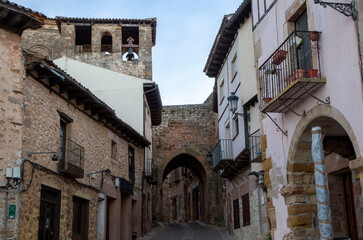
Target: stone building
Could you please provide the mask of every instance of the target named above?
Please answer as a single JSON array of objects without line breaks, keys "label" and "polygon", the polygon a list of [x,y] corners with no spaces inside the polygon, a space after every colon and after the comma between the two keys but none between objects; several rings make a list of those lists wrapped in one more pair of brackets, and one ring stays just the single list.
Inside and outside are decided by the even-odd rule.
[{"label": "stone building", "polygon": [[163,193],[163,211],[164,221],[171,222],[188,222],[200,220],[201,214],[201,200],[199,184],[200,186],[200,180],[196,173],[189,169],[185,167],[179,167],[169,173],[162,184],[161,189]]},{"label": "stone building", "polygon": [[47,19],[42,29],[35,31],[26,31],[23,35],[23,47],[30,50],[37,52],[52,59],[57,59],[63,56],[104,68],[119,72],[144,79],[152,80],[152,48],[155,44],[156,38],[156,19],[103,19],[77,18],[57,17],[54,19]]},{"label": "stone building", "polygon": [[[363,144],[362,113],[358,110],[363,107],[362,92],[361,54],[359,50],[361,45],[359,34],[362,20],[356,17],[357,11],[361,16],[361,1],[357,1],[359,8],[354,9],[348,2],[343,10],[337,7],[344,5],[327,3],[328,9],[319,5],[319,1],[265,1],[263,6],[259,0],[252,0],[253,33],[255,60],[261,114],[261,136],[262,157],[265,174],[265,181],[268,188],[268,213],[271,224],[271,233],[274,239],[318,239],[327,238],[319,232],[325,226],[332,228],[332,236],[328,239],[363,239],[362,156]],[[322,129],[323,139],[323,160],[320,165],[324,164],[327,187],[316,185],[314,171],[316,171],[312,157],[312,128],[317,126]],[[321,204],[316,198],[326,194],[328,199],[325,206],[331,208],[331,218],[319,214],[317,206]]]},{"label": "stone building", "polygon": [[142,198],[141,224],[143,233],[150,231],[152,226],[151,210],[152,200],[151,185],[156,183],[154,176],[154,168],[152,148],[152,126],[160,125],[162,104],[158,87],[156,83],[152,81],[152,48],[155,44],[156,30],[156,19],[93,19],[57,17],[53,19],[47,19],[42,29],[25,31],[22,37],[23,41],[22,46],[27,49],[52,59],[63,70],[68,74],[74,77],[84,86],[101,99],[114,110],[117,116],[146,138],[151,144],[144,149],[142,172],[142,184],[140,188],[143,193]]},{"label": "stone building", "polygon": [[[153,157],[156,168],[158,185],[153,190],[153,216],[156,221],[187,221],[198,220],[208,223],[213,223],[220,222],[222,214],[221,189],[222,186],[218,176],[212,170],[211,164],[206,157],[215,145],[217,140],[216,119],[215,115],[211,109],[211,103],[209,98],[204,104],[196,105],[189,105],[169,106],[163,107],[162,114],[162,123],[158,126],[153,128]],[[177,173],[179,177],[179,181],[175,181]],[[184,176],[181,169],[185,169]]]},{"label": "stone building", "polygon": [[215,146],[212,153],[213,165],[213,170],[218,173],[223,180],[225,189],[223,194],[224,214],[224,222],[234,239],[264,239],[269,231],[269,224],[267,216],[265,187],[262,181],[264,173],[262,169],[259,114],[259,102],[257,97],[256,76],[254,65],[251,7],[251,1],[245,0],[234,14],[224,16],[207,61],[204,71],[206,75],[215,79],[215,84],[213,94],[213,109],[218,115],[219,142]]},{"label": "stone building", "polygon": [[[0,118],[1,130],[0,136],[1,140],[1,201],[5,207],[0,210],[1,233],[9,239],[135,239],[151,229],[151,185],[153,181],[153,166],[151,160],[151,126],[160,124],[161,104],[160,95],[156,84],[151,80],[151,49],[154,39],[156,19],[124,23],[133,25],[124,28],[130,30],[136,42],[127,44],[130,61],[114,63],[110,57],[100,65],[119,71],[129,70],[132,74],[145,78],[137,88],[141,111],[141,129],[137,130],[122,120],[118,114],[97,96],[48,59],[63,54],[75,57],[79,52],[68,53],[68,35],[64,46],[58,31],[54,31],[54,20],[46,20],[44,15],[3,0],[0,4],[1,20],[0,24],[2,61],[0,105],[3,113]],[[104,46],[101,50],[107,56],[116,55],[104,41],[110,44],[110,35],[105,40],[101,40]],[[25,28],[38,29],[45,23],[39,31],[30,31],[23,34],[23,45],[20,36]],[[31,47],[31,51],[22,51],[22,47]],[[126,44],[117,54],[122,55],[122,51],[126,51]],[[104,59],[101,53],[92,55]],[[84,59],[93,59],[83,54]],[[54,47],[49,50],[43,46]],[[137,55],[140,59],[131,59]],[[145,61],[140,60],[141,55]]]}]

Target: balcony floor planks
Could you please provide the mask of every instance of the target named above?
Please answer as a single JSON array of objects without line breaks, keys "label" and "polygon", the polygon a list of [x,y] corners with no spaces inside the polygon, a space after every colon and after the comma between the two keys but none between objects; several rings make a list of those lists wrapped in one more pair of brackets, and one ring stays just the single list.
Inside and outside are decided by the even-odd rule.
[{"label": "balcony floor planks", "polygon": [[[272,112],[281,113],[289,111],[288,107],[292,108],[296,101],[304,98],[308,94],[306,90],[310,91],[314,90],[318,88],[322,85],[326,83],[326,78],[301,78],[296,80],[282,91],[266,105],[261,109],[261,112]],[[300,85],[305,84],[305,88]]]}]

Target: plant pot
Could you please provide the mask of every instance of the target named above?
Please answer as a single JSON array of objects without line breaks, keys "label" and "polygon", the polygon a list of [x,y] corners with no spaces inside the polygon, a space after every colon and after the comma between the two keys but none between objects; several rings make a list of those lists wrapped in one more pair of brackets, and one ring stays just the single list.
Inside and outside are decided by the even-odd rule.
[{"label": "plant pot", "polygon": [[265,103],[266,104],[273,99],[271,98],[263,98],[263,99]]},{"label": "plant pot", "polygon": [[321,35],[317,32],[310,32],[309,35],[310,40],[314,42],[314,41],[318,41],[320,36]]},{"label": "plant pot", "polygon": [[291,84],[292,84],[292,83],[295,79],[294,75],[295,74],[291,75],[285,78],[285,82],[287,86]]},{"label": "plant pot", "polygon": [[311,69],[307,71],[308,78],[316,78],[318,75],[318,70],[316,69]]},{"label": "plant pot", "polygon": [[304,74],[305,70],[303,69],[297,69],[295,72],[295,79],[303,78],[304,76]]},{"label": "plant pot", "polygon": [[287,51],[283,50],[279,50],[273,57],[272,64],[277,65],[278,65],[283,61],[286,59]]}]

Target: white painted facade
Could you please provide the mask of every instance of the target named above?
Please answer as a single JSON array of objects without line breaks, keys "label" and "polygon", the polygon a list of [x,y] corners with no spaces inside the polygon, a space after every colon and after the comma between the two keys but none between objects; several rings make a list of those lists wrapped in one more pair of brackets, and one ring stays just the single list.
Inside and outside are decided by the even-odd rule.
[{"label": "white painted facade", "polygon": [[[347,17],[331,8],[324,8],[310,0],[305,1],[283,0],[274,1],[270,0],[252,0],[253,24],[254,28],[253,32],[257,70],[277,50],[294,28],[294,23],[290,18],[298,8],[306,6],[309,31],[322,31],[319,42],[321,70],[322,78],[326,78],[326,84],[319,88],[313,93],[316,97],[324,100],[330,96],[330,106],[338,110],[348,121],[356,137],[355,150],[359,159],[363,150],[363,129],[361,125],[363,115],[361,110],[363,106],[362,97],[362,78],[360,72],[358,44],[355,22],[351,17]],[[277,228],[272,230],[274,234],[274,239],[282,239],[293,230],[287,226],[288,212],[288,205],[280,192],[281,188],[288,185],[287,172],[288,159],[293,158],[289,154],[294,146],[290,144],[300,122],[308,117],[309,111],[317,107],[317,100],[308,95],[292,108],[299,113],[306,112],[308,116],[298,116],[290,111],[283,113],[269,113],[283,130],[288,132],[286,137],[281,133],[270,119],[266,117],[262,119],[262,133],[267,136],[267,144],[266,159],[272,158],[272,167],[269,171],[272,188],[269,192],[275,209]],[[258,4],[261,8],[258,14]],[[264,9],[270,10],[266,13]],[[263,7],[266,2],[266,8]]]},{"label": "white painted facade", "polygon": [[[120,73],[74,60],[66,57],[62,57],[54,61],[57,65],[87,88],[108,105],[115,110],[117,116],[128,124],[151,142],[151,121],[150,110],[147,104],[144,92],[144,83],[153,83],[152,81],[139,78]],[[145,112],[145,122],[144,119],[144,110]]]}]

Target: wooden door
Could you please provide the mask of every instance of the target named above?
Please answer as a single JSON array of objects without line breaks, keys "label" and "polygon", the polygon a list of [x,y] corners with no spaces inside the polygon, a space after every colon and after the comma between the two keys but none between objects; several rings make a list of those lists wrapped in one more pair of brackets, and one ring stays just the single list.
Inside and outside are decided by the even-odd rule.
[{"label": "wooden door", "polygon": [[74,197],[73,200],[73,215],[72,236],[72,240],[87,240],[88,238],[88,201],[80,198]]},{"label": "wooden door", "polygon": [[59,229],[60,207],[60,192],[56,190],[51,189],[42,187],[41,195],[40,210],[39,223],[38,240],[59,240]]},{"label": "wooden door", "polygon": [[344,208],[346,227],[346,232],[348,237],[353,240],[358,240],[358,236],[357,225],[355,210],[354,197],[353,190],[352,175],[350,171],[346,173],[341,175],[342,183],[342,188]]}]

